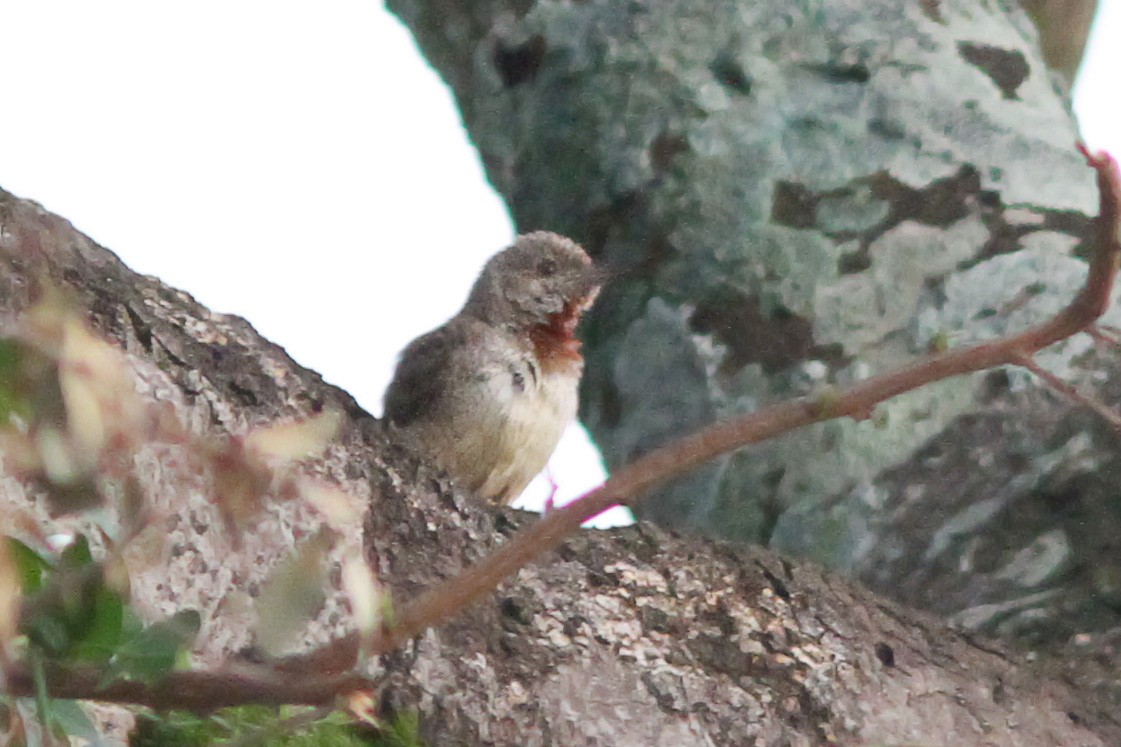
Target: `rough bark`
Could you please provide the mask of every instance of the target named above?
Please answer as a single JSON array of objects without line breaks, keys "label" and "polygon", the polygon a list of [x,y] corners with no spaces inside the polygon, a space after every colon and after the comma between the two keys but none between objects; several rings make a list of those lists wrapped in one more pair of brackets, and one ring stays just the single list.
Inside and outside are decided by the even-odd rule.
[{"label": "rough bark", "polygon": [[[753,2],[446,2],[439,0],[389,0],[456,94],[469,132],[521,229],[551,228],[571,235],[626,272],[602,294],[585,332],[589,362],[581,414],[614,467],[703,422],[891,367],[940,342],[985,339],[1040,319],[1070,298],[1086,270],[1079,256],[1094,206],[1093,179],[1073,147],[1078,135],[1061,90],[1043,64],[1035,26],[1016,3],[945,0],[918,3],[833,1],[804,4]],[[638,514],[666,526],[695,528],[709,535],[762,543],[848,571],[886,592],[985,630],[1011,630],[1050,639],[1116,625],[1116,554],[1108,551],[1117,523],[1111,474],[1118,452],[1114,436],[1016,371],[950,381],[894,400],[871,422],[830,422],[727,458],[645,501]],[[1043,365],[1074,382],[1100,384],[1087,371],[1117,371],[1111,360],[1085,362],[1089,341],[1081,335],[1048,351]]]},{"label": "rough bark", "polygon": [[[907,611],[815,566],[788,562],[765,550],[737,549],[699,538],[673,536],[647,526],[575,536],[555,558],[524,570],[492,598],[378,663],[384,708],[416,708],[429,744],[785,745],[899,743],[1026,745],[1109,745],[1121,741],[1121,725],[1099,679],[1075,687],[1001,645],[949,629],[934,618]],[[369,508],[364,545],[397,599],[404,599],[484,554],[529,518],[512,511],[497,513],[468,501],[406,453],[383,440],[373,419],[236,318],[209,313],[187,295],[130,272],[116,258],[37,206],[0,192],[0,333],[8,331],[31,300],[37,279],[47,278],[73,295],[94,326],[123,349],[138,390],[148,401],[165,403],[196,433],[224,434],[337,405],[347,414],[339,441],[305,470],[343,487]],[[151,617],[185,607],[200,608],[205,620],[196,659],[202,666],[224,660],[248,641],[250,618],[241,602],[272,564],[313,528],[312,515],[296,504],[277,504],[236,544],[224,533],[191,460],[168,444],[153,444],[135,463],[136,478],[169,514],[152,546],[172,545],[164,559],[130,555],[134,601]],[[307,638],[310,644],[347,626],[345,608],[335,593]],[[17,506],[39,498],[33,489],[6,477],[0,483],[0,501]]]}]

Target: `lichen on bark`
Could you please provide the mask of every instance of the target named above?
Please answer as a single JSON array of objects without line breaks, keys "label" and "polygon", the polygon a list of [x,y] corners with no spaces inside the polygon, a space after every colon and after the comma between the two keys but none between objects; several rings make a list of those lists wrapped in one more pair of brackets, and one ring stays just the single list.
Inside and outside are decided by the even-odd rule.
[{"label": "lichen on bark", "polygon": [[[825,1],[808,3],[496,2],[466,10],[449,3],[394,0],[389,3],[450,83],[490,176],[522,229],[551,228],[571,235],[624,272],[604,293],[584,331],[588,361],[582,415],[613,467],[701,422],[888,369],[937,345],[1040,319],[1067,296],[1095,204],[1093,180],[1073,146],[1079,135],[1062,88],[1044,64],[1033,21],[1014,3]],[[891,401],[869,422],[825,423],[735,455],[660,492],[637,509],[640,516],[722,537],[761,542],[861,574],[869,549],[884,537],[905,534],[873,499],[886,473],[916,458],[925,442],[953,432],[960,418],[989,402],[988,378],[977,376],[944,383]],[[1077,381],[1084,340],[1048,350],[1045,364]],[[998,511],[979,533],[1008,518]],[[880,579],[895,594],[902,579]]]}]

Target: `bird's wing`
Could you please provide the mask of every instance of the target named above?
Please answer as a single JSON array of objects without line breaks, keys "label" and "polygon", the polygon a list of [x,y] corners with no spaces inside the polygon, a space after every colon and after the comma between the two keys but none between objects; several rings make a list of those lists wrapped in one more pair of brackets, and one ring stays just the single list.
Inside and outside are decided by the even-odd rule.
[{"label": "bird's wing", "polygon": [[393,379],[384,396],[384,418],[398,427],[406,426],[441,406],[448,397],[448,390],[451,379],[456,376],[454,350],[463,348],[467,343],[467,330],[460,325],[448,324],[418,338],[408,345],[401,354]]}]

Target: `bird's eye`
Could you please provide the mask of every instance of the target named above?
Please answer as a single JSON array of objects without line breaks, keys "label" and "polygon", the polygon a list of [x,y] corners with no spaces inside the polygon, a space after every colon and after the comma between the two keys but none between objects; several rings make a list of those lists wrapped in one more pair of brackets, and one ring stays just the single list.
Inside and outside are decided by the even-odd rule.
[{"label": "bird's eye", "polygon": [[557,263],[552,259],[542,259],[538,265],[538,270],[539,274],[546,277],[554,275],[557,270]]},{"label": "bird's eye", "polygon": [[508,369],[511,376],[511,380],[513,387],[516,392],[520,393],[525,391],[525,378],[523,374],[512,365],[508,367]]}]

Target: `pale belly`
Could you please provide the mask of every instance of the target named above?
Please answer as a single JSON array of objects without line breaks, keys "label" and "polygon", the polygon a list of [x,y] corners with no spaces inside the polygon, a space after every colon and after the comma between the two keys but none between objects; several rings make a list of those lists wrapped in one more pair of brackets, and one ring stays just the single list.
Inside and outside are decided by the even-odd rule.
[{"label": "pale belly", "polygon": [[453,428],[432,423],[418,424],[422,443],[426,444],[434,459],[455,478],[458,483],[486,500],[498,503],[508,503],[516,499],[528,484],[545,466],[566,427],[576,418],[578,374],[553,373],[525,379],[526,386],[520,391],[512,384],[504,366],[484,380],[476,381],[477,389],[457,401]]},{"label": "pale belly", "polygon": [[537,385],[519,393],[507,388],[503,412],[497,414],[493,441],[497,458],[492,463],[492,468],[482,481],[479,494],[499,502],[508,503],[516,499],[528,484],[546,465],[567,425],[575,419],[577,411],[577,376],[543,375]]}]

